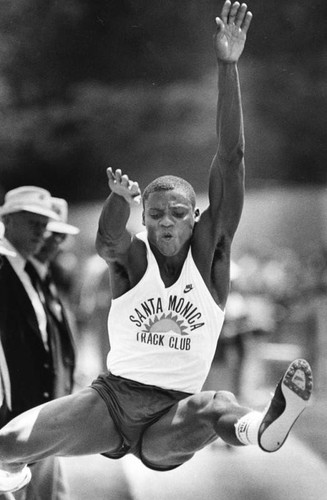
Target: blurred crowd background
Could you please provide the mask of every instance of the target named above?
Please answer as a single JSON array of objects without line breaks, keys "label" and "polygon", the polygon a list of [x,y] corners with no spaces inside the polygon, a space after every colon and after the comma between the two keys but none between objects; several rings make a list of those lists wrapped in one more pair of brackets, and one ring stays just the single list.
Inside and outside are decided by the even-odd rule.
[{"label": "blurred crowd background", "polygon": [[[84,385],[103,368],[107,349],[106,320],[111,299],[108,273],[105,264],[95,255],[94,242],[101,205],[108,193],[105,171],[107,166],[123,169],[143,187],[156,176],[168,173],[184,176],[195,186],[201,207],[206,205],[207,172],[215,150],[216,66],[212,45],[215,16],[219,14],[223,2],[203,0],[0,0],[0,192],[1,204],[5,192],[20,185],[34,185],[46,188],[55,196],[66,198],[70,208],[70,221],[81,229],[81,233],[74,241],[68,240],[56,263],[57,281],[70,308],[80,349],[77,385]],[[234,246],[232,291],[227,308],[227,319],[216,356],[216,362],[231,388],[243,398],[261,390],[258,374],[262,370],[262,384],[269,385],[280,365],[299,355],[309,358],[316,372],[318,390],[323,391],[327,381],[327,203],[327,120],[326,115],[327,85],[327,3],[323,0],[281,2],[253,0],[247,3],[255,15],[240,67],[246,135],[247,194],[243,216]],[[130,222],[132,230],[140,229],[140,214],[137,209]]]}]

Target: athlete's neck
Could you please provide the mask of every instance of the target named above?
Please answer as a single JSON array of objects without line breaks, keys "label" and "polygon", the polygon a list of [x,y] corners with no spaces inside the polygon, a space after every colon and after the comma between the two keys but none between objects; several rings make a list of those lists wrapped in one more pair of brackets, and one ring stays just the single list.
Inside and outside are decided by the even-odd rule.
[{"label": "athlete's neck", "polygon": [[182,270],[185,261],[187,256],[189,246],[187,247],[183,247],[179,253],[173,256],[165,256],[154,247],[151,246],[151,248],[158,264],[159,269],[161,277],[166,287],[173,285],[178,279]]}]

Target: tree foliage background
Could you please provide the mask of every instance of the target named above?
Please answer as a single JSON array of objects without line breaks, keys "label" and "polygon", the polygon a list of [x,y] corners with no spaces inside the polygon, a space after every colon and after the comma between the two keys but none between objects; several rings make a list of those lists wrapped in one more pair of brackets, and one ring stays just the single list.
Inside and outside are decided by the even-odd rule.
[{"label": "tree foliage background", "polygon": [[[0,189],[4,192],[20,184],[38,184],[50,189],[53,194],[77,201],[103,198],[107,192],[105,169],[108,165],[125,170],[143,185],[157,175],[171,172],[187,177],[199,191],[206,188],[206,173],[215,150],[216,66],[212,45],[212,35],[215,29],[214,18],[221,11],[222,1],[203,0],[0,0]],[[300,1],[252,0],[247,3],[254,16],[245,51],[240,64],[247,144],[246,159],[248,188],[270,184],[326,184],[327,122],[326,116],[327,92],[327,3],[323,0]]]}]

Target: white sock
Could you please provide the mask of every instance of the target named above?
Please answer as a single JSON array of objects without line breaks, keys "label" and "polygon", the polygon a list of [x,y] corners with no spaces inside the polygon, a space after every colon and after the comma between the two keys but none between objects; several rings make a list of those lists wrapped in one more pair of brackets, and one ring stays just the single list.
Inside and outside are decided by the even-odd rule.
[{"label": "white sock", "polygon": [[258,434],[259,428],[263,418],[263,413],[256,411],[251,411],[243,416],[236,422],[235,427],[235,433],[237,438],[241,443],[245,445],[258,444]]}]

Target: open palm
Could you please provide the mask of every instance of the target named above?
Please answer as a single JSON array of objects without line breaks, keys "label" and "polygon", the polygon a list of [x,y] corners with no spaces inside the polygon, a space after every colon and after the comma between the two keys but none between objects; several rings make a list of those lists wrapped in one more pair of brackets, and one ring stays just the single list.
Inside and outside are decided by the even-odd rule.
[{"label": "open palm", "polygon": [[252,15],[251,12],[247,11],[247,5],[236,2],[231,4],[230,0],[227,0],[224,4],[221,14],[221,17],[216,17],[217,30],[214,39],[214,43],[216,54],[218,59],[227,62],[237,62],[243,50],[246,38],[246,35],[252,19]]}]

